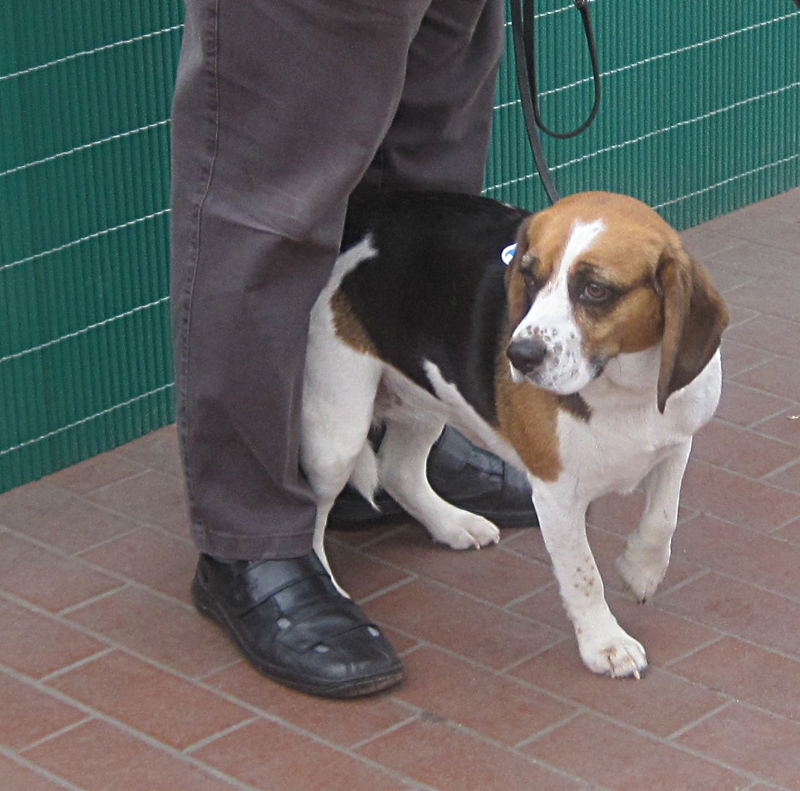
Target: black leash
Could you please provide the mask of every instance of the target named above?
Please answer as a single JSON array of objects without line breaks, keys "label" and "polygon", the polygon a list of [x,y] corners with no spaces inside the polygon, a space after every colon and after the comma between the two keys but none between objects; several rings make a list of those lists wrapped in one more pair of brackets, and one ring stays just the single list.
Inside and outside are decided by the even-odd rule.
[{"label": "black leash", "polygon": [[588,0],[574,0],[575,7],[580,11],[591,62],[594,87],[594,102],[586,120],[576,128],[567,132],[555,132],[543,123],[540,112],[537,70],[535,54],[535,0],[510,0],[516,71],[523,114],[535,164],[550,203],[555,203],[560,197],[542,148],[539,130],[557,139],[566,139],[576,136],[586,130],[595,119],[599,110],[601,99],[600,73],[597,52],[590,15]]}]

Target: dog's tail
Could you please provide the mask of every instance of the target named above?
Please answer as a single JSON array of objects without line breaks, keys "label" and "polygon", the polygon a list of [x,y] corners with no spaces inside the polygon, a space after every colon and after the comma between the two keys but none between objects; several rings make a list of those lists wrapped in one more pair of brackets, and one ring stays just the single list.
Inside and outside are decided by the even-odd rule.
[{"label": "dog's tail", "polygon": [[377,459],[370,442],[366,441],[359,454],[349,482],[377,511],[379,510],[374,499],[379,487]]}]

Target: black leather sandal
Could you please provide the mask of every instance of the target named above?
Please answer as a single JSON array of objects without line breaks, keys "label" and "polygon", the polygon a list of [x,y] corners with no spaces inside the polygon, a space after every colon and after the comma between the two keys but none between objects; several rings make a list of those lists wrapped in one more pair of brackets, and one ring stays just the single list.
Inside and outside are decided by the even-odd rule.
[{"label": "black leather sandal", "polygon": [[369,621],[357,605],[338,591],[314,552],[299,558],[280,560],[222,562],[201,554],[192,586],[193,601],[199,612],[219,624],[256,669],[274,681],[312,695],[339,698],[363,696],[386,689],[400,682],[403,672],[400,660],[378,627]]}]

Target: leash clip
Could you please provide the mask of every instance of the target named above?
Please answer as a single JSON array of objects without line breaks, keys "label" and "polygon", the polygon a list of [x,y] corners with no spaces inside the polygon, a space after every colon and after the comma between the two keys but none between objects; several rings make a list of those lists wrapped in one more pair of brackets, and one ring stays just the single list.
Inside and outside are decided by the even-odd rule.
[{"label": "leash clip", "polygon": [[581,10],[586,7],[589,1],[590,0],[574,0],[574,4],[577,9]]},{"label": "leash clip", "polygon": [[507,266],[511,264],[513,260],[517,248],[517,244],[515,243],[510,245],[503,249],[501,253],[501,260],[503,264]]}]

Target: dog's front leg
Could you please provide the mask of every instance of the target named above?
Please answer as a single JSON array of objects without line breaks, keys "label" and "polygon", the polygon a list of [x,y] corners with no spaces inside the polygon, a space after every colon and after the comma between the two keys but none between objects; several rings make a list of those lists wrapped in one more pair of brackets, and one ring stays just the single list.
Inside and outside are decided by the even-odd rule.
[{"label": "dog's front leg", "polygon": [[673,453],[653,468],[644,480],[646,503],[641,521],[637,529],[630,534],[625,549],[617,561],[617,567],[622,577],[636,598],[641,602],[651,597],[665,576],[670,558],[672,537],[676,529],[681,485],[692,445],[690,438],[675,449]]},{"label": "dog's front leg", "polygon": [[426,461],[431,448],[440,435],[444,424],[434,419],[426,420],[420,414],[414,421],[387,420],[385,433],[378,455],[380,484],[407,512],[426,527],[434,540],[456,549],[478,548],[499,542],[499,531],[495,525],[483,517],[458,508],[441,498],[432,488],[427,480]]},{"label": "dog's front leg", "polygon": [[631,676],[638,678],[647,665],[644,648],[621,628],[606,603],[603,583],[586,536],[585,516],[587,504],[575,501],[577,482],[562,475],[556,483],[545,483],[531,477],[535,505],[539,518],[543,538],[551,559],[563,602],[574,627],[581,656],[585,665],[594,672],[616,677]]}]

